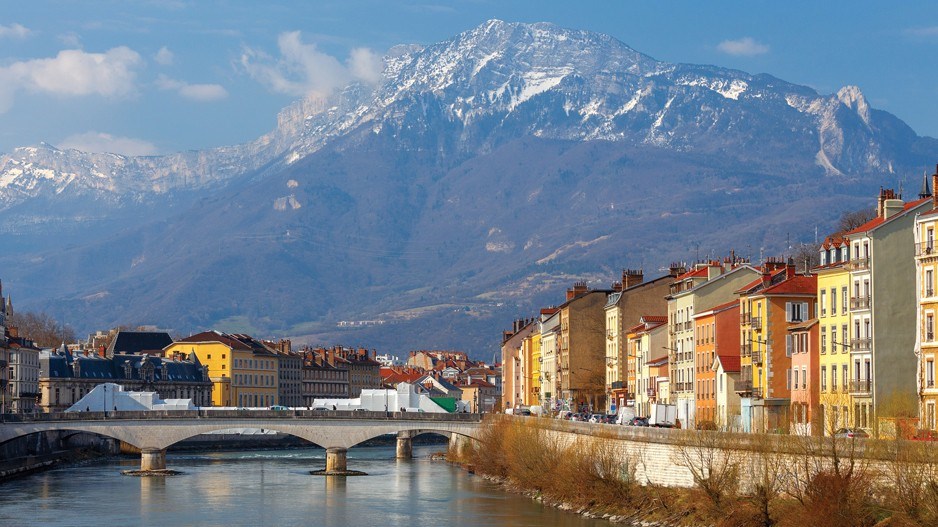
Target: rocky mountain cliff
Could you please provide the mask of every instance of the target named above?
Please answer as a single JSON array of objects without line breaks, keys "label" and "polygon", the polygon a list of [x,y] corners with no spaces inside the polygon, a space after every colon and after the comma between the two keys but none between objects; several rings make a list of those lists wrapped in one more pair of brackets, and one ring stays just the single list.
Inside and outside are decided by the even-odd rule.
[{"label": "rocky mountain cliff", "polygon": [[[824,231],[840,212],[867,205],[873,188],[904,178],[913,189],[921,169],[938,159],[938,141],[918,136],[895,116],[871,108],[858,88],[848,86],[829,96],[772,77],[713,67],[659,62],[608,36],[549,25],[493,21],[428,47],[403,46],[390,50],[379,85],[354,84],[328,98],[299,101],[281,112],[276,130],[247,145],[145,158],[57,150],[48,146],[18,149],[0,160],[0,240],[21,250],[16,258],[0,256],[5,281],[19,284],[26,306],[61,311],[63,318],[88,330],[118,323],[151,323],[186,331],[215,327],[311,338],[402,351],[412,347],[456,347],[489,357],[503,324],[543,303],[560,301],[562,287],[575,278],[589,278],[606,287],[622,266],[644,267],[648,276],[672,259],[688,259],[734,248],[741,254],[788,250],[784,244]],[[48,219],[50,207],[62,224],[89,217],[103,218],[100,228],[69,234],[67,248],[31,245],[24,240],[59,228]]]}]

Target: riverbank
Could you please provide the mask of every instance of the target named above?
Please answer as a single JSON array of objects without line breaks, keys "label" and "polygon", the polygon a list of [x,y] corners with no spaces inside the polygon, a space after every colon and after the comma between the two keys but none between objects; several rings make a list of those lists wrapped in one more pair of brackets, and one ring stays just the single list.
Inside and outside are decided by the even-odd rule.
[{"label": "riverbank", "polygon": [[[785,436],[766,436],[763,449],[740,453],[718,441],[721,436],[690,431],[679,436],[672,463],[693,473],[693,487],[666,487],[636,477],[647,460],[641,448],[624,449],[622,442],[611,438],[544,430],[533,421],[506,418],[489,420],[478,441],[450,449],[448,459],[493,482],[509,492],[525,495],[546,505],[629,526],[656,527],[803,527],[806,523],[815,527],[880,527],[933,526],[938,524],[938,465],[932,457],[935,445],[894,445],[902,455],[880,469],[848,449],[825,461],[814,451],[804,453],[801,464],[782,448],[804,440]],[[829,448],[852,443],[820,442]]]},{"label": "riverbank", "polygon": [[110,454],[100,452],[85,448],[79,448],[38,455],[32,455],[0,462],[0,484],[16,479],[64,465],[75,464],[108,457]]}]

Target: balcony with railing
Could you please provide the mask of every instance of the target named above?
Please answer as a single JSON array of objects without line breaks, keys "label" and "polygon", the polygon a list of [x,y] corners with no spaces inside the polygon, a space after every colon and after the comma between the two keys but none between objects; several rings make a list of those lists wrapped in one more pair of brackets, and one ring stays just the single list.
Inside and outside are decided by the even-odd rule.
[{"label": "balcony with railing", "polygon": [[762,327],[762,323],[761,316],[754,316],[752,317],[751,318],[751,324],[754,330],[759,331],[761,331]]},{"label": "balcony with railing", "polygon": [[656,389],[654,388],[647,388],[646,392],[646,396],[649,398],[655,398],[656,396]]},{"label": "balcony with railing", "polygon": [[742,397],[748,397],[752,395],[753,386],[751,380],[743,380],[736,384],[735,392]]},{"label": "balcony with railing", "polygon": [[850,382],[850,392],[853,394],[871,394],[871,381],[867,379],[864,380],[854,380]]},{"label": "balcony with railing", "polygon": [[750,357],[752,354],[752,348],[751,344],[745,343],[740,345],[740,353],[741,357]]},{"label": "balcony with railing", "polygon": [[851,310],[868,309],[871,305],[871,295],[856,297],[850,299],[850,304]]},{"label": "balcony with railing", "polygon": [[851,350],[855,352],[858,351],[871,351],[871,338],[863,338],[861,339],[851,339]]},{"label": "balcony with railing", "polygon": [[759,398],[759,399],[763,398],[763,392],[762,387],[757,386],[752,388],[752,397],[755,398]]},{"label": "balcony with railing", "polygon": [[751,322],[751,313],[747,312],[740,314],[740,324],[743,325],[749,325]]},{"label": "balcony with railing", "polygon": [[936,250],[935,240],[926,240],[926,241],[915,244],[915,257],[921,257],[938,256],[938,250]]},{"label": "balcony with railing", "polygon": [[684,323],[684,330],[687,331],[692,330],[693,328],[693,323],[692,321],[688,321]]},{"label": "balcony with railing", "polygon": [[763,362],[763,355],[761,351],[757,350],[752,353],[751,358],[752,364],[757,365],[761,365]]},{"label": "balcony with railing", "polygon": [[848,270],[852,271],[869,269],[870,265],[870,260],[867,256],[867,258],[859,258],[848,261],[845,267]]}]

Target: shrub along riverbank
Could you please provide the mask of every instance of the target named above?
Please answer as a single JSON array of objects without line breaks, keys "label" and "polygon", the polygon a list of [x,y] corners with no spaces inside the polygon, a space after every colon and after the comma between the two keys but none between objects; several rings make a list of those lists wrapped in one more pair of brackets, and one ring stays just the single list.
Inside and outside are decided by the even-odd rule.
[{"label": "shrub along riverbank", "polygon": [[782,436],[760,436],[743,450],[721,433],[686,431],[678,435],[673,462],[686,468],[694,482],[693,488],[662,487],[636,476],[643,461],[641,448],[626,448],[622,442],[607,438],[578,435],[574,440],[561,442],[558,435],[535,425],[537,421],[503,418],[489,420],[479,440],[449,451],[449,460],[468,466],[477,473],[548,504],[632,525],[742,527],[875,527],[938,526],[938,445],[922,442],[868,441],[861,448],[852,440]]}]

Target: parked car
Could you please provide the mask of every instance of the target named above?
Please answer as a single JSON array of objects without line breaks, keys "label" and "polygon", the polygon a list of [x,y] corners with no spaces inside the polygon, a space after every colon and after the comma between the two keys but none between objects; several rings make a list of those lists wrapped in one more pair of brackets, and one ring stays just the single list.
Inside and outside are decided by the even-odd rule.
[{"label": "parked car", "polygon": [[524,408],[515,410],[514,415],[525,416],[532,416],[532,412],[529,410],[531,409]]},{"label": "parked car", "polygon": [[593,414],[589,417],[588,422],[593,423],[603,424],[607,422],[606,416],[603,414]]},{"label": "parked car", "polygon": [[573,414],[571,413],[573,412],[565,411],[560,411],[556,416],[557,419],[569,420]]},{"label": "parked car", "polygon": [[834,433],[834,437],[839,438],[868,438],[869,434],[864,430],[860,428],[840,428]]},{"label": "parked car", "polygon": [[645,427],[649,426],[648,419],[647,417],[634,417],[626,423],[629,426],[638,426]]}]

